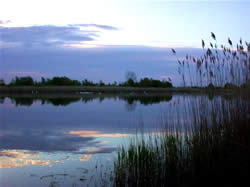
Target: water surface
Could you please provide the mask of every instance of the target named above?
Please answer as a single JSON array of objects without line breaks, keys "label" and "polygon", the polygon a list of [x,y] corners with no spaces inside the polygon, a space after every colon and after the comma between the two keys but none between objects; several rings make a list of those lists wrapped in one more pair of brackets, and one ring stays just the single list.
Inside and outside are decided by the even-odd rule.
[{"label": "water surface", "polygon": [[107,97],[86,95],[81,97],[67,97],[63,96],[37,97],[20,96],[18,97],[1,97],[0,103],[0,186],[73,186],[92,185],[100,182],[103,177],[101,173],[112,169],[113,160],[117,157],[116,152],[122,144],[129,142],[138,129],[147,129],[156,130],[160,114],[168,108],[170,102],[178,102],[179,96],[173,96],[144,97],[130,96],[111,96]]}]

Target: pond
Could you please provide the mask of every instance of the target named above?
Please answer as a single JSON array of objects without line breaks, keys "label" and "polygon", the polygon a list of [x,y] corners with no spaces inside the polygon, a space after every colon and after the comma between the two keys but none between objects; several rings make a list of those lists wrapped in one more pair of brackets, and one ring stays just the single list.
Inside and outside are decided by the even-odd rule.
[{"label": "pond", "polygon": [[0,186],[68,186],[86,186],[99,185],[104,173],[112,170],[113,162],[121,145],[128,143],[135,134],[142,129],[148,130],[153,132],[159,129],[159,120],[161,116],[168,108],[171,103],[178,103],[183,96],[174,96],[170,95],[164,96],[105,96],[87,94],[80,96],[58,96],[58,95],[39,97],[21,96],[14,96],[10,97],[2,96],[0,102]]}]

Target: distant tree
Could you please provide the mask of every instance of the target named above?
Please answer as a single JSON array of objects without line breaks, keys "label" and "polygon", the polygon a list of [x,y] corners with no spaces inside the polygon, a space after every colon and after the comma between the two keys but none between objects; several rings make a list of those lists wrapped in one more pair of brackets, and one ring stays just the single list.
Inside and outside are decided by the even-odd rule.
[{"label": "distant tree", "polygon": [[212,83],[208,83],[210,84],[207,86],[207,88],[212,89],[216,88],[215,87]]},{"label": "distant tree", "polygon": [[105,84],[101,79],[99,82],[99,86],[105,86]]},{"label": "distant tree", "polygon": [[96,84],[91,81],[89,81],[86,79],[85,78],[82,82],[82,86],[96,86]]},{"label": "distant tree", "polygon": [[50,86],[51,85],[62,86],[72,85],[72,81],[67,77],[63,76],[65,77],[53,77],[51,81],[49,81]]},{"label": "distant tree", "polygon": [[136,74],[135,73],[131,71],[127,71],[125,74],[126,83],[125,81],[124,86],[128,86],[131,87],[135,86],[136,81],[137,77],[136,79]]},{"label": "distant tree", "polygon": [[226,83],[224,86],[225,89],[233,89],[237,88],[237,85],[230,83]]},{"label": "distant tree", "polygon": [[46,85],[46,81],[44,77],[41,77],[41,83],[42,85]]},{"label": "distant tree", "polygon": [[72,85],[75,86],[81,86],[81,83],[77,80],[72,80]]},{"label": "distant tree", "polygon": [[17,86],[33,86],[34,84],[33,78],[29,76],[25,76],[27,77],[22,77],[18,78],[20,77],[15,77],[15,79],[12,79],[11,83],[10,84],[10,85]]},{"label": "distant tree", "polygon": [[141,79],[139,83],[138,81],[138,86],[141,87],[149,87],[168,88],[173,87],[171,82],[165,81],[155,80],[151,78],[152,79],[150,79],[146,77],[142,79]]},{"label": "distant tree", "polygon": [[137,78],[135,73],[131,71],[127,71],[125,74],[126,81],[129,82],[127,81],[132,80],[133,82],[137,82],[136,81]]},{"label": "distant tree", "polygon": [[5,83],[4,79],[0,79],[0,86],[4,86],[5,84]]},{"label": "distant tree", "polygon": [[113,86],[117,86],[117,82],[115,80],[112,85]]},{"label": "distant tree", "polygon": [[133,87],[135,85],[135,81],[132,79],[128,79],[127,83],[126,81],[126,86]]}]

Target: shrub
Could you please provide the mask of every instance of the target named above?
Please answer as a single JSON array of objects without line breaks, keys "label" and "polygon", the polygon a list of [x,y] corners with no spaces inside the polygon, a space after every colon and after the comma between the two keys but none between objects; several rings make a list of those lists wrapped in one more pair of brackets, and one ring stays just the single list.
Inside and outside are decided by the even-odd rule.
[{"label": "shrub", "polygon": [[224,86],[225,89],[234,89],[239,88],[237,86],[231,83],[226,83]]},{"label": "shrub", "polygon": [[206,87],[209,89],[214,89],[216,87],[211,83]]},{"label": "shrub", "polygon": [[27,77],[22,77],[18,78],[20,77],[15,77],[15,79],[12,79],[11,83],[10,84],[10,85],[17,86],[33,86],[34,84],[33,78],[29,76],[25,76]]}]

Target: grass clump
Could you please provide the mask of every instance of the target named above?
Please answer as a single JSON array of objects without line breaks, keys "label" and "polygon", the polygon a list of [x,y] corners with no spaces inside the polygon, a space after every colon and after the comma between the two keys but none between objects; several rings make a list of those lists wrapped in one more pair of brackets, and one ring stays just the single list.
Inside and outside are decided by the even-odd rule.
[{"label": "grass clump", "polygon": [[[184,113],[180,113],[175,106],[172,106],[172,111],[168,112],[171,119],[175,116],[175,120],[165,120],[165,129],[161,133],[138,136],[135,140],[131,142],[127,148],[123,147],[118,154],[118,158],[114,164],[115,182],[115,186],[176,186],[211,185],[216,184],[234,186],[247,180],[250,169],[250,120],[249,97],[246,101],[239,97],[229,101],[220,97],[210,100],[207,98],[201,97],[197,98],[186,99],[184,107]],[[184,120],[180,120],[180,115],[182,115]]]},{"label": "grass clump", "polygon": [[[220,45],[217,41],[214,33],[210,33],[213,40],[209,43],[205,44],[205,40],[202,40],[203,55],[199,56],[195,56],[186,54],[186,57],[181,59],[182,60],[177,59],[179,65],[178,72],[181,77],[182,82],[184,87],[189,86],[194,87],[192,86],[206,87],[210,84],[214,85],[214,86],[223,88],[225,84],[229,86],[231,90],[232,87],[230,85],[233,85],[233,88],[239,87],[243,84],[249,84],[250,80],[250,43],[246,41],[244,43],[241,38],[238,43],[233,44],[229,37],[228,40],[228,45]],[[172,49],[174,56],[177,52],[173,49]]]},{"label": "grass clump", "polygon": [[[123,147],[118,154],[118,159],[114,164],[115,182],[115,186],[210,186],[214,184],[224,186],[238,186],[247,182],[250,171],[250,106],[249,89],[250,46],[248,42],[243,43],[242,40],[234,47],[232,41],[228,38],[229,47],[222,45],[220,50],[216,40],[215,33],[210,33],[215,43],[210,43],[211,47],[205,48],[205,43],[202,39],[202,46],[205,51],[204,55],[197,57],[189,55],[182,61],[178,60],[179,66],[178,72],[181,76],[184,88],[189,83],[190,86],[206,87],[212,91],[216,88],[224,88],[229,91],[225,98],[220,96],[209,98],[203,96],[199,97],[180,97],[184,100],[175,102],[168,110],[164,123],[165,127],[159,134],[143,135],[140,139],[136,139],[126,148]],[[237,90],[237,96],[231,97],[233,93],[231,90],[242,87],[247,89]],[[172,49],[173,54],[176,54],[176,50]]]}]

